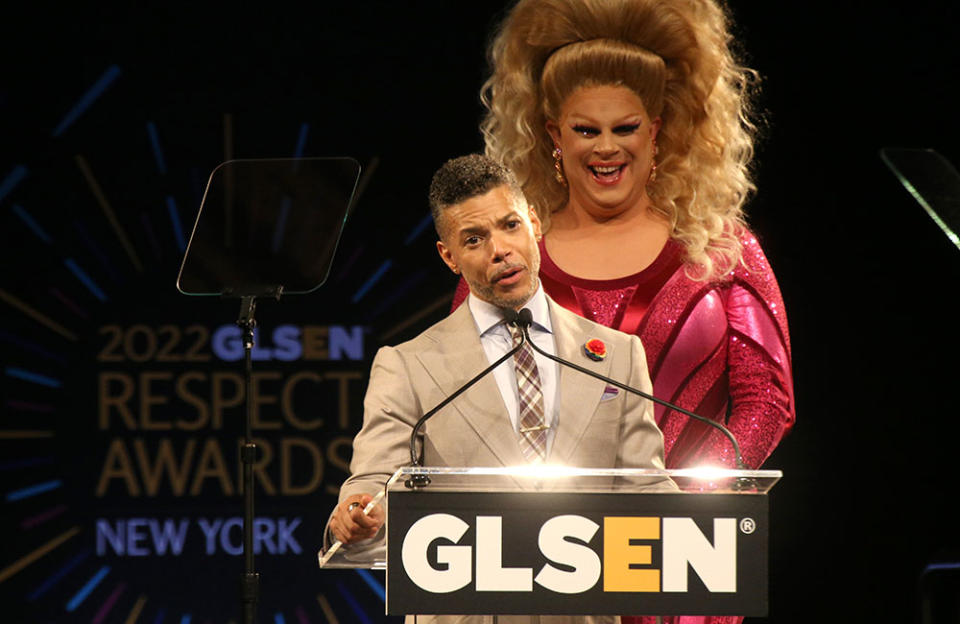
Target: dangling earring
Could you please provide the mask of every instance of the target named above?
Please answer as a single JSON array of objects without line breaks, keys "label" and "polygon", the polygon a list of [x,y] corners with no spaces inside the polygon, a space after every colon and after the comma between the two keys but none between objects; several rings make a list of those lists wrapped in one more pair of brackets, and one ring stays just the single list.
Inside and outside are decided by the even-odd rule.
[{"label": "dangling earring", "polygon": [[653,148],[653,157],[651,163],[651,167],[647,182],[647,185],[653,184],[655,182],[657,175],[657,164],[655,159],[658,153],[658,148],[656,143],[654,141]]},{"label": "dangling earring", "polygon": [[556,146],[552,153],[554,159],[555,177],[558,183],[565,187],[567,186],[567,182],[563,173],[562,164],[562,152],[559,146]]}]

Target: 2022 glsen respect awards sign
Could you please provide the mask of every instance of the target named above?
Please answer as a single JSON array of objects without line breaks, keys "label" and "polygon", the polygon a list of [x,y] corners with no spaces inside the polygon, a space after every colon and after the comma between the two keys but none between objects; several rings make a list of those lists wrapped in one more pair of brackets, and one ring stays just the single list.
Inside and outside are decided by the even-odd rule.
[{"label": "2022 glsen respect awards sign", "polygon": [[389,495],[387,603],[388,614],[661,614],[762,616],[767,614],[768,498],[760,494],[488,492],[434,492],[428,488],[422,491],[391,491]]},{"label": "2022 glsen respect awards sign", "polygon": [[[70,393],[84,417],[72,419],[62,437],[63,464],[71,467],[66,477],[88,559],[107,571],[101,589],[108,593],[121,582],[123,599],[144,597],[147,616],[180,618],[190,614],[199,621],[224,622],[234,616],[238,603],[242,545],[242,473],[238,450],[242,442],[245,400],[240,329],[235,324],[203,322],[212,315],[205,309],[198,320],[153,322],[148,312],[134,322],[100,323],[71,382]],[[254,477],[257,495],[253,542],[262,583],[262,607],[273,612],[316,604],[317,580],[302,581],[313,569],[311,554],[346,473],[368,369],[368,326],[317,322],[263,323],[257,331],[252,380],[253,436],[258,448]]]}]

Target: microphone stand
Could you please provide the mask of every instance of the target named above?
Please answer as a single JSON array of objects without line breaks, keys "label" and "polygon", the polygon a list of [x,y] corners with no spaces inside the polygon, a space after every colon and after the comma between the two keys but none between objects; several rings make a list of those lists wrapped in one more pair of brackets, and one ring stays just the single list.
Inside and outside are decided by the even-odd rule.
[{"label": "microphone stand", "polygon": [[[418,453],[416,445],[416,435],[426,421],[505,361],[517,352],[529,338],[524,329],[521,335],[521,341],[503,356],[479,373],[465,384],[418,419],[411,433],[409,445],[412,466],[422,467],[423,463],[422,453]],[[431,479],[426,475],[413,475],[404,482],[406,488],[417,489],[429,485]],[[509,309],[504,309],[504,313],[507,323],[517,325],[517,313]]]}]

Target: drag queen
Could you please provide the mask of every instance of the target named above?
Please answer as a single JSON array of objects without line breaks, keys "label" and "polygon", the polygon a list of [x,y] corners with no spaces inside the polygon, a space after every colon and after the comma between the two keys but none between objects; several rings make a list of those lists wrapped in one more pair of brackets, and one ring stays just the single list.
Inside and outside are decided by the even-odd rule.
[{"label": "drag queen", "polygon": [[[712,0],[520,0],[501,25],[490,47],[492,74],[481,93],[489,111],[482,125],[487,153],[515,171],[531,204],[536,208],[547,232],[541,243],[541,277],[546,293],[563,306],[594,321],[641,336],[657,396],[727,424],[739,441],[747,465],[759,468],[794,422],[791,354],[786,315],[777,282],[757,239],[746,225],[742,206],[754,187],[749,175],[754,133],[748,101],[756,73],[737,64],[731,52],[727,13]],[[671,469],[709,464],[734,467],[733,451],[721,433],[657,405],[657,420],[665,436],[666,463]],[[453,305],[459,305],[467,291],[462,282]]]}]

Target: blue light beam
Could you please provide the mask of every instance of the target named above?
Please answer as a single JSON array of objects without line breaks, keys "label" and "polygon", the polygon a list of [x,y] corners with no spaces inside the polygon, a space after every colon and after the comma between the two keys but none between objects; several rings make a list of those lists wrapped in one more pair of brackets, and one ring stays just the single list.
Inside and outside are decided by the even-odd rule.
[{"label": "blue light beam", "polygon": [[147,123],[147,132],[150,140],[151,146],[158,171],[161,175],[166,175],[167,169],[162,149],[160,143],[156,127],[156,125],[151,121]]},{"label": "blue light beam", "polygon": [[418,236],[433,223],[432,213],[428,213],[410,232],[404,241],[404,246],[409,246]]},{"label": "blue light beam", "polygon": [[61,388],[61,380],[44,375],[36,373],[17,367],[8,366],[4,369],[7,376],[52,388]]},{"label": "blue light beam", "polygon": [[45,594],[62,580],[67,575],[81,563],[88,558],[92,551],[88,549],[80,553],[72,558],[63,566],[31,592],[26,597],[29,602],[34,602]]},{"label": "blue light beam", "polygon": [[175,200],[172,196],[166,196],[166,202],[167,206],[172,228],[175,236],[179,251],[182,253],[187,249],[179,213]]},{"label": "blue light beam", "polygon": [[391,259],[387,259],[379,267],[352,297],[351,302],[356,303],[360,301],[376,284],[391,267],[393,262]]},{"label": "blue light beam", "polygon": [[83,603],[92,592],[106,576],[110,570],[110,566],[102,566],[98,571],[71,599],[66,606],[67,612],[73,612],[79,605]]},{"label": "blue light beam", "polygon": [[81,98],[59,123],[53,132],[53,137],[59,137],[84,113],[90,108],[93,104],[114,81],[121,73],[120,68],[116,65],[110,65],[101,76],[84,94]]},{"label": "blue light beam", "polygon": [[364,624],[372,624],[372,621],[365,611],[360,603],[347,589],[342,583],[337,583],[336,586],[339,592],[348,604],[359,620]]},{"label": "blue light beam", "polygon": [[380,599],[383,602],[385,602],[385,590],[383,586],[368,570],[360,569],[355,570]]},{"label": "blue light beam", "polygon": [[85,287],[101,302],[105,302],[108,298],[96,283],[72,258],[65,258],[64,264]]},{"label": "blue light beam", "polygon": [[62,480],[52,480],[45,482],[39,483],[35,485],[9,492],[4,499],[8,502],[16,502],[33,496],[60,488],[62,485]]},{"label": "blue light beam", "polygon": [[24,165],[16,165],[0,184],[0,200],[2,200],[26,177],[28,170]]},{"label": "blue light beam", "polygon": [[310,126],[306,123],[302,123],[300,129],[296,146],[294,153],[294,158],[302,158],[304,151]]},{"label": "blue light beam", "polygon": [[52,240],[46,232],[32,216],[21,206],[15,203],[12,207],[12,211],[27,225],[30,230],[46,244],[51,244]]}]

